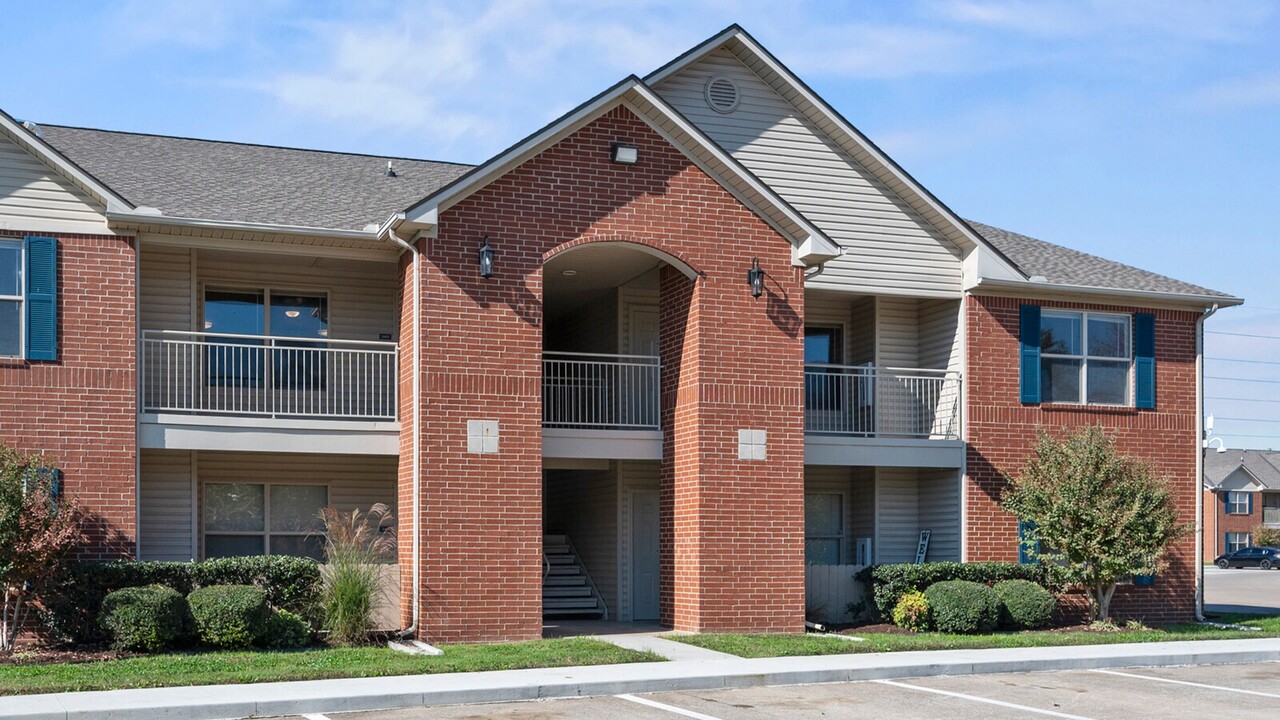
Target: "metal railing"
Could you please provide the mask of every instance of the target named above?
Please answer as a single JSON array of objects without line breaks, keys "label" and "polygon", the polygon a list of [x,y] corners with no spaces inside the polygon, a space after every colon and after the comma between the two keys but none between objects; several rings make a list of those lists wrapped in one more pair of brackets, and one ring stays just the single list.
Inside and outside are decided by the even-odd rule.
[{"label": "metal railing", "polygon": [[543,355],[543,426],[590,429],[619,429],[646,430],[659,428],[659,398],[660,358],[652,356],[581,353],[548,352]]},{"label": "metal railing", "polygon": [[942,370],[815,364],[805,365],[805,425],[808,432],[863,436],[938,439],[958,439],[960,435],[961,401],[961,377],[959,373]]},{"label": "metal railing", "polygon": [[177,331],[143,330],[139,362],[142,369],[142,412],[165,413],[395,421],[397,410],[397,347],[395,343]]},{"label": "metal railing", "polygon": [[1264,506],[1262,510],[1262,521],[1265,526],[1275,526],[1280,527],[1280,507],[1270,506]]}]

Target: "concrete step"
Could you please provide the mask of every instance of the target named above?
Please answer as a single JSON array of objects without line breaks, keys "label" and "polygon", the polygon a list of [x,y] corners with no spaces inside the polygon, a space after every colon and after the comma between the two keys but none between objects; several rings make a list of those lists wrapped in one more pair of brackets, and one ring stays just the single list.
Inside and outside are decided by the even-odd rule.
[{"label": "concrete step", "polygon": [[555,554],[572,554],[568,546],[569,545],[561,544],[550,545],[544,544],[543,549],[544,554],[550,555]]},{"label": "concrete step", "polygon": [[544,599],[549,598],[591,597],[591,589],[584,585],[568,586],[554,586],[548,587],[544,586],[542,593]]},{"label": "concrete step", "polygon": [[543,535],[543,542],[544,546],[551,545],[567,545],[567,536],[562,534],[558,535]]},{"label": "concrete step", "polygon": [[576,564],[576,558],[573,554],[553,555],[548,554],[547,559],[548,563],[553,565],[572,564]]},{"label": "concrete step", "polygon": [[592,597],[587,597],[583,598],[544,598],[542,604],[544,610],[550,609],[557,610],[573,610],[584,611],[595,610],[598,606],[596,599]]},{"label": "concrete step", "polygon": [[543,588],[557,586],[585,586],[586,582],[585,577],[578,575],[549,575],[543,579]]},{"label": "concrete step", "polygon": [[584,610],[578,609],[552,609],[543,607],[543,616],[548,618],[555,617],[567,617],[571,616],[575,617],[586,618],[594,616],[596,618],[603,618],[603,613],[596,609],[588,609]]},{"label": "concrete step", "polygon": [[579,575],[581,571],[579,566],[576,563],[572,565],[551,565],[549,575]]}]

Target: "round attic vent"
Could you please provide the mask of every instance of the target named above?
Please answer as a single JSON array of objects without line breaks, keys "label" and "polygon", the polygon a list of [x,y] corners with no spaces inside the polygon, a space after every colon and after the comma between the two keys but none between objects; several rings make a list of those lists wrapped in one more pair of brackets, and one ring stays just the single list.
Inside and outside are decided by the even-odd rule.
[{"label": "round attic vent", "polygon": [[714,110],[721,113],[730,113],[738,107],[740,98],[738,86],[729,78],[722,75],[715,75],[708,80],[705,87],[705,95],[708,105]]}]

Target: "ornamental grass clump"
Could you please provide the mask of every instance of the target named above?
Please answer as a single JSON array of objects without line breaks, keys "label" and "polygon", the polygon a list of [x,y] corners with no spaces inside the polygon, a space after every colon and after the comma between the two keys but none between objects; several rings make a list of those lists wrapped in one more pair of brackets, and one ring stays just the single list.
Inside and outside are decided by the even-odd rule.
[{"label": "ornamental grass clump", "polygon": [[329,506],[320,513],[326,531],[324,586],[321,603],[324,611],[323,627],[332,642],[347,645],[366,643],[373,626],[374,611],[383,597],[381,582],[382,566],[395,554],[395,539],[389,528],[391,517],[388,506],[378,503],[367,512],[356,510],[344,514]]}]

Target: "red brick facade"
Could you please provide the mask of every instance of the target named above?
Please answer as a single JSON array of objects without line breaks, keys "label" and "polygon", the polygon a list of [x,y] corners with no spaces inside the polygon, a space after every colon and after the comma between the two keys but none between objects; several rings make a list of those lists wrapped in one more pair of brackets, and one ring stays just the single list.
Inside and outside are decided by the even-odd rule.
[{"label": "red brick facade", "polygon": [[1226,533],[1243,533],[1250,534],[1263,523],[1263,501],[1261,493],[1253,492],[1252,513],[1228,513],[1225,502],[1226,491],[1217,491],[1205,490],[1203,495],[1204,515],[1203,557],[1205,562],[1212,562],[1217,556],[1227,552]]},{"label": "red brick facade", "polygon": [[[1005,475],[1017,472],[1024,465],[1041,427],[1058,436],[1088,424],[1100,424],[1125,453],[1146,460],[1173,485],[1185,521],[1192,522],[1200,481],[1195,475],[1198,440],[1196,436],[1195,333],[1197,314],[1190,312],[1031,299],[973,296],[966,300],[967,367],[965,374],[967,400],[966,561],[1017,561],[1017,520],[997,506]],[[1127,313],[1154,312],[1156,319],[1156,409],[1088,407],[1057,404],[1025,405],[1019,402],[1019,305],[1036,304],[1046,307]],[[1189,536],[1175,546],[1168,569],[1159,575],[1153,587],[1126,587],[1117,593],[1112,612],[1120,618],[1137,617],[1149,622],[1184,621],[1192,618],[1194,605],[1194,538]]]},{"label": "red brick facade", "polygon": [[[0,359],[0,440],[27,452],[42,452],[65,472],[65,493],[78,499],[92,515],[91,542],[80,555],[87,559],[131,556],[135,551],[136,478],[135,249],[133,239],[128,237],[58,234],[58,361],[48,362]],[[22,235],[5,231],[4,236]]]},{"label": "red brick facade", "polygon": [[[541,440],[542,265],[546,259],[578,243],[604,240],[645,244],[681,259],[699,273],[696,282],[668,267],[662,285],[663,418],[667,441],[662,477],[663,618],[674,627],[691,630],[736,629],[800,631],[803,619],[802,277],[791,264],[789,243],[627,110],[616,108],[441,214],[438,237],[425,243],[422,412],[422,636],[437,641],[528,639],[541,636],[542,445]],[[501,447],[494,455],[467,452],[467,420],[497,420]],[[737,432],[741,427],[768,431],[768,462],[738,461]],[[768,294],[751,299],[744,276],[756,256],[768,274]],[[475,250],[486,235],[496,251],[496,271],[489,280],[479,277]],[[637,145],[641,161],[632,167],[609,162],[611,141]]]}]

